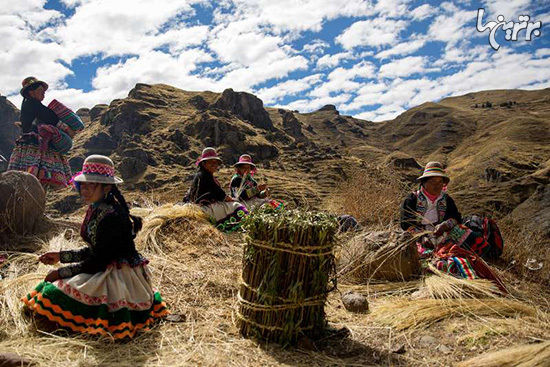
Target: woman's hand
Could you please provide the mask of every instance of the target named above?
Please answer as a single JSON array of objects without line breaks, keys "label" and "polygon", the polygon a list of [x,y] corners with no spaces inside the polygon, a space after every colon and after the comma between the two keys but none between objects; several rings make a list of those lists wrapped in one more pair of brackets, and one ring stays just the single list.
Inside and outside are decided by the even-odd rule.
[{"label": "woman's hand", "polygon": [[452,228],[451,224],[446,221],[437,225],[434,229],[434,230],[433,234],[437,237],[441,236],[442,234],[451,230]]},{"label": "woman's hand", "polygon": [[51,270],[47,275],[44,280],[48,282],[53,282],[56,280],[60,279],[59,273],[58,270]]},{"label": "woman's hand", "polygon": [[226,196],[224,200],[226,202],[232,202],[235,200],[231,197],[229,196]]},{"label": "woman's hand", "polygon": [[39,261],[47,265],[52,265],[58,263],[60,260],[60,253],[58,252],[47,252],[39,257]]},{"label": "woman's hand", "polygon": [[263,191],[267,189],[267,184],[260,184],[259,186],[258,184],[258,189],[259,191]]},{"label": "woman's hand", "polygon": [[20,128],[22,128],[22,123],[20,121],[16,121],[15,123],[14,121],[14,125]]}]

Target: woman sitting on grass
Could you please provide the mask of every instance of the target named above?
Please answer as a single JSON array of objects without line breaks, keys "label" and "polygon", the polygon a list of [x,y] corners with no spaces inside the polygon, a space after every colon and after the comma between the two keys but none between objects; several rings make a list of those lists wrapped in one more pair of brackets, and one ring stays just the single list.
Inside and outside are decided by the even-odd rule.
[{"label": "woman sitting on grass", "polygon": [[219,169],[222,162],[214,148],[206,147],[197,161],[198,170],[193,179],[191,186],[186,195],[183,201],[198,204],[203,211],[207,214],[218,229],[225,231],[232,231],[240,227],[240,220],[249,213],[245,206],[232,198],[226,194],[219,184],[214,175]]},{"label": "woman sitting on grass", "polygon": [[256,171],[256,166],[252,161],[251,155],[244,154],[239,157],[238,162],[234,164],[236,171],[230,182],[230,189],[232,197],[245,205],[250,212],[264,204],[268,204],[275,209],[282,208],[283,204],[269,198],[270,194],[270,191],[266,184],[258,184],[253,176]]},{"label": "woman sitting on grass", "polygon": [[491,247],[482,233],[475,232],[462,224],[462,217],[454,201],[446,191],[446,187],[450,181],[441,163],[437,162],[430,162],[426,165],[423,175],[418,178],[420,185],[419,189],[408,196],[404,201],[401,208],[401,227],[409,236],[414,235],[418,236],[417,247],[421,258],[433,258],[433,263],[439,269],[460,276],[471,279],[479,277],[492,279],[503,289],[502,282],[496,277],[481,258],[491,253]]},{"label": "woman sitting on grass", "polygon": [[81,236],[89,245],[83,249],[44,253],[39,259],[43,264],[73,263],[49,272],[44,280],[23,301],[28,308],[52,322],[76,332],[98,335],[108,335],[115,339],[133,338],[139,330],[146,330],[158,319],[166,315],[168,311],[158,292],[154,292],[151,283],[151,274],[147,267],[148,261],[135,249],[134,238],[142,226],[141,218],[131,215],[126,202],[117,186],[122,180],[114,176],[115,171],[113,163],[107,156],[93,155],[85,159],[82,172],[74,178],[75,186],[85,202],[90,205],[81,228]]}]

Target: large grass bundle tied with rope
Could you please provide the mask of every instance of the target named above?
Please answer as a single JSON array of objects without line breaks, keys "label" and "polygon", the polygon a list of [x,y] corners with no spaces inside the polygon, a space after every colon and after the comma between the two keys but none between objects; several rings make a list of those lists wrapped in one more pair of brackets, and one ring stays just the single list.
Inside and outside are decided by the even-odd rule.
[{"label": "large grass bundle tied with rope", "polygon": [[239,324],[241,335],[248,337],[254,337],[280,343],[284,345],[294,343],[303,335],[314,337],[326,327],[324,307],[328,292],[335,287],[335,261],[333,252],[338,225],[335,217],[327,214],[307,212],[296,210],[276,210],[265,208],[255,212],[245,220],[243,225],[246,231],[246,243],[244,247],[243,258],[242,280],[239,293]]}]

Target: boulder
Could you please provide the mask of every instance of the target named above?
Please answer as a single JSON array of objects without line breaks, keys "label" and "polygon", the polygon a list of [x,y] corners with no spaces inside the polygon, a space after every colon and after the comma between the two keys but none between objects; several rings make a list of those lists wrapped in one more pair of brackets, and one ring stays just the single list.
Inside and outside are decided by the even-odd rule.
[{"label": "boulder", "polygon": [[268,130],[273,130],[274,127],[268,113],[264,108],[261,100],[252,94],[244,92],[235,92],[231,89],[226,89],[218,99],[218,100],[210,107],[229,111],[247,121],[257,127]]},{"label": "boulder", "polygon": [[412,241],[401,243],[398,239],[398,233],[393,231],[374,231],[360,234],[349,241],[344,248],[339,265],[340,273],[352,280],[359,283],[365,283],[372,279],[376,279],[392,281],[401,281],[413,279],[420,274],[420,263],[415,243]]},{"label": "boulder", "polygon": [[94,154],[111,155],[117,147],[117,142],[108,134],[104,132],[101,132],[96,135],[92,136],[88,141],[84,143],[84,147],[87,151],[86,154],[89,155]]},{"label": "boulder", "polygon": [[21,133],[21,129],[14,125],[14,122],[18,121],[20,117],[20,111],[4,96],[0,96],[0,155],[2,155],[8,160],[15,145],[15,141]]},{"label": "boulder", "polygon": [[148,101],[128,99],[122,100],[114,100],[102,116],[101,123],[109,126],[109,132],[114,139],[120,139],[126,135],[143,135],[151,132],[151,121],[159,115],[156,110],[158,106]]},{"label": "boulder", "polygon": [[99,105],[95,105],[92,109],[89,110],[89,115],[90,121],[93,121],[101,117],[105,112],[108,108],[109,106],[105,104],[97,104]]},{"label": "boulder", "polygon": [[304,137],[304,135],[302,131],[302,125],[298,119],[296,118],[292,112],[288,111],[283,116],[283,128],[285,132],[295,138],[300,138]]},{"label": "boulder", "polygon": [[90,109],[86,108],[80,108],[75,112],[81,119],[85,125],[89,125],[90,121],[91,121],[90,116]]},{"label": "boulder", "polygon": [[170,131],[168,136],[168,140],[172,141],[176,146],[182,150],[186,150],[189,148],[190,144],[188,136],[183,133],[180,129],[176,129],[171,131]]},{"label": "boulder", "polygon": [[40,183],[36,177],[28,173],[19,171],[8,171],[0,174],[0,233],[24,235],[33,233],[37,228],[43,216],[45,208],[45,193]]},{"label": "boulder", "polygon": [[135,158],[140,161],[146,164],[147,165],[154,166],[158,165],[152,154],[142,149],[138,148],[134,149],[128,149],[122,152],[122,156]]},{"label": "boulder", "polygon": [[76,157],[71,157],[68,161],[72,172],[78,172],[82,170],[83,162],[84,164],[85,157],[81,156],[74,156]]},{"label": "boulder", "polygon": [[349,291],[342,295],[342,302],[347,310],[351,312],[360,313],[367,313],[369,310],[369,306],[367,298],[361,294]]},{"label": "boulder", "polygon": [[144,172],[147,168],[147,164],[138,158],[130,157],[123,158],[118,167],[123,179],[127,179],[132,178]]},{"label": "boulder", "polygon": [[197,109],[200,110],[205,110],[207,107],[208,109],[209,104],[202,96],[198,95],[194,96],[195,97],[190,98],[188,102]]},{"label": "boulder", "polygon": [[327,104],[319,109],[318,111],[332,111],[337,113],[338,115],[339,113],[336,108],[336,106],[331,104]]}]

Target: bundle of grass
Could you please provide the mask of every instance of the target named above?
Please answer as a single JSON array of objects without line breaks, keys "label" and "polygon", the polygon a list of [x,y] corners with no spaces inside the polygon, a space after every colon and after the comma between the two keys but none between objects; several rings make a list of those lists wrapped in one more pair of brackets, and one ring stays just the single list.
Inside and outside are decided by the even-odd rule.
[{"label": "bundle of grass", "polygon": [[472,298],[464,299],[460,298],[444,299],[418,299],[414,300],[406,299],[402,299],[392,300],[381,305],[376,308],[373,313],[374,319],[381,323],[392,327],[398,330],[417,329],[425,328],[439,321],[450,318],[455,317],[467,316],[476,318],[493,316],[502,317],[515,317],[519,315],[535,316],[536,311],[532,306],[516,300],[504,298],[490,297],[492,298]]},{"label": "bundle of grass", "polygon": [[550,365],[550,340],[542,343],[536,344],[524,345],[488,353],[478,356],[458,364],[459,367],[508,367],[517,366],[544,367]]},{"label": "bundle of grass", "polygon": [[348,281],[361,284],[367,283],[372,279],[392,281],[404,281],[416,278],[420,273],[420,263],[414,241],[401,242],[397,240],[397,236],[395,231],[388,230],[382,231],[366,232],[353,238],[343,247],[340,258],[338,274],[345,277]]},{"label": "bundle of grass", "polygon": [[177,247],[184,247],[187,245],[197,243],[207,243],[218,244],[224,241],[223,235],[211,225],[205,213],[197,206],[192,204],[178,205],[167,204],[151,209],[149,216],[145,217],[143,228],[140,232],[137,239],[137,243],[140,249],[149,253],[162,254],[169,250],[173,250]]},{"label": "bundle of grass", "polygon": [[243,226],[248,234],[244,248],[242,278],[239,294],[239,325],[241,334],[246,337],[254,337],[277,342],[284,345],[295,343],[301,335],[316,338],[322,332],[326,325],[324,308],[331,281],[335,287],[335,262],[333,253],[338,225],[336,218],[328,214],[289,210],[276,211],[269,208],[265,208],[256,211],[244,221]]},{"label": "bundle of grass", "polygon": [[492,298],[502,294],[498,287],[492,281],[485,279],[472,279],[458,278],[440,271],[430,264],[429,268],[432,274],[424,278],[424,285],[420,291],[424,293],[429,297],[435,299],[456,299],[479,298]]}]

